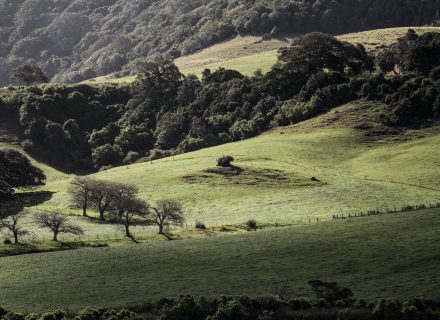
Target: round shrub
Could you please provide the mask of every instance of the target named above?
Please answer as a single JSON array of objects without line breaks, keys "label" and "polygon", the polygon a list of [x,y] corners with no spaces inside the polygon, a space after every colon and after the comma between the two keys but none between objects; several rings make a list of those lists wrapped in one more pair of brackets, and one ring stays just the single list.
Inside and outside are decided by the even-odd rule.
[{"label": "round shrub", "polygon": [[61,320],[65,319],[65,314],[64,312],[60,310],[55,310],[57,311],[46,313],[45,313],[41,316],[40,320]]},{"label": "round shrub", "polygon": [[124,164],[131,164],[133,163],[140,158],[140,154],[138,152],[130,151],[129,151],[125,157],[123,161]]},{"label": "round shrub", "polygon": [[101,167],[110,165],[114,164],[118,162],[122,159],[123,155],[122,149],[118,146],[116,145],[105,144],[107,145],[100,146],[92,150],[92,157],[93,161],[97,167]]},{"label": "round shrub", "polygon": [[245,224],[248,228],[252,230],[256,230],[257,228],[257,224],[256,220],[250,219],[252,220],[248,220]]},{"label": "round shrub", "polygon": [[205,224],[203,222],[197,221],[195,225],[195,228],[201,230],[205,230],[207,229]]},{"label": "round shrub", "polygon": [[231,156],[223,156],[218,159],[217,160],[217,166],[224,167],[232,167],[232,163],[234,160],[235,159]]}]

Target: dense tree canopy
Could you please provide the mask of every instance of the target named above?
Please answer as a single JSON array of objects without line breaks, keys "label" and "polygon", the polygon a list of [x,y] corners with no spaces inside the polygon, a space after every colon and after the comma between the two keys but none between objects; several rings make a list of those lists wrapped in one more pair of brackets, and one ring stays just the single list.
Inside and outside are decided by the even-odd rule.
[{"label": "dense tree canopy", "polygon": [[7,197],[13,194],[15,188],[26,189],[38,186],[43,185],[46,178],[41,169],[37,168],[30,163],[29,159],[17,151],[8,149],[6,150],[0,150],[0,198]]},{"label": "dense tree canopy", "polygon": [[302,34],[307,32],[320,31],[336,34],[387,27],[431,24],[436,20],[437,1],[415,0],[201,0],[165,0],[161,1],[103,0],[0,0],[0,85],[6,85],[13,69],[24,63],[39,64],[47,76],[57,82],[76,82],[99,75],[103,75],[122,70],[126,73],[136,70],[138,61],[147,57],[154,58],[164,54],[170,59],[192,52],[237,35]]},{"label": "dense tree canopy", "polygon": [[383,71],[391,71],[398,65],[401,72],[413,72],[419,74],[429,74],[432,69],[440,64],[440,33],[431,32],[418,36],[411,28],[404,37],[381,53],[378,58],[378,64]]},{"label": "dense tree canopy", "polygon": [[[382,60],[390,50],[410,44],[410,50],[395,51],[405,53],[435,50],[438,34],[428,34],[422,37],[410,32],[406,37],[379,55],[375,61],[362,46],[342,42],[327,34],[313,33],[298,37],[289,48],[280,50],[278,63],[266,75],[258,74],[252,77],[246,77],[233,70],[219,69],[215,71],[205,70],[202,79],[192,76],[184,77],[173,63],[164,61],[160,64],[143,64],[143,71],[131,86],[103,85],[42,86],[27,88],[7,88],[0,91],[0,107],[16,126],[23,128],[26,140],[23,144],[26,150],[66,170],[89,169],[106,169],[115,165],[128,164],[139,159],[153,159],[252,137],[275,126],[293,124],[310,118],[356,99],[369,99],[383,101],[389,107],[381,120],[387,125],[411,125],[440,117],[440,68],[437,55],[433,55],[431,59],[420,59],[418,55],[409,54],[412,62],[407,64],[409,72],[400,76],[384,75],[378,70],[371,72],[376,63],[383,67]],[[391,51],[389,59],[394,57]]]},{"label": "dense tree canopy", "polygon": [[23,83],[27,85],[39,83],[47,83],[49,80],[43,72],[38,66],[29,64],[24,64],[14,69],[12,74],[10,78],[12,81],[20,84]]}]

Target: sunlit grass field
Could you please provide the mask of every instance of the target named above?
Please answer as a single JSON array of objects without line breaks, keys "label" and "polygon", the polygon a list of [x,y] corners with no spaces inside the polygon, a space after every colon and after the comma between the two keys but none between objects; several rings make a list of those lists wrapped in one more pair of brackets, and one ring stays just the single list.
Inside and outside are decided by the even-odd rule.
[{"label": "sunlit grass field", "polygon": [[[92,175],[101,179],[135,184],[139,189],[141,198],[153,204],[160,199],[171,197],[181,201],[185,209],[186,222],[183,227],[173,227],[171,231],[181,238],[198,237],[192,226],[199,220],[216,232],[220,226],[238,227],[253,218],[264,226],[303,224],[318,220],[322,221],[331,220],[333,215],[354,213],[376,209],[399,208],[405,205],[427,204],[440,202],[440,172],[438,168],[440,156],[440,134],[435,131],[421,131],[412,136],[395,141],[387,139],[367,139],[364,133],[338,123],[313,128],[316,123],[325,122],[327,114],[294,127],[280,128],[255,138],[154,161],[119,167]],[[112,241],[123,237],[123,228],[118,225],[101,223],[77,216],[81,213],[71,207],[67,190],[71,176],[43,166],[48,176],[48,184],[40,190],[46,192],[47,199],[28,209],[29,214],[25,221],[28,228],[39,238],[48,240],[51,235],[40,229],[36,228],[32,220],[32,212],[43,209],[56,210],[72,215],[71,219],[81,225],[87,233],[82,238],[65,236],[65,240],[80,240],[93,241],[97,239]],[[240,175],[228,177],[206,171],[216,167],[216,159],[223,155],[232,155],[235,159],[234,164],[243,170]],[[158,241],[154,226],[139,226],[133,229],[136,236],[148,242]],[[333,111],[348,117],[344,110],[349,107],[344,106]]]},{"label": "sunlit grass field", "polygon": [[186,293],[196,295],[254,295],[279,294],[284,286],[292,296],[308,296],[312,294],[307,285],[308,279],[319,279],[337,282],[353,289],[356,297],[372,299],[384,297],[408,298],[416,296],[420,297],[439,298],[438,284],[440,280],[439,254],[440,212],[436,209],[417,212],[400,213],[343,220],[338,220],[265,230],[238,235],[191,240],[174,241],[95,249],[81,249],[69,251],[0,258],[0,293],[2,306],[20,311],[43,311],[58,308],[73,310],[100,305],[119,306],[139,304],[149,300],[175,296]]}]

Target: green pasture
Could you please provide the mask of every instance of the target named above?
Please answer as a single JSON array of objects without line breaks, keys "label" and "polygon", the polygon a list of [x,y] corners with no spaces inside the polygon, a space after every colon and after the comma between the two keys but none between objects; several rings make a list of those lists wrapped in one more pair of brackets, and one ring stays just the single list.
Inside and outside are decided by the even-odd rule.
[{"label": "green pasture", "polygon": [[279,294],[284,286],[292,296],[308,296],[312,295],[307,283],[311,278],[337,282],[352,289],[356,297],[371,299],[386,297],[406,298],[411,297],[422,297],[439,298],[438,285],[440,280],[439,257],[440,210],[435,209],[416,212],[401,213],[276,228],[237,235],[207,238],[95,249],[91,248],[59,252],[0,258],[0,287],[1,305],[19,311],[43,311],[57,308],[75,310],[90,306],[120,306],[137,304],[165,297],[172,297],[182,294],[217,296],[222,295],[256,295]]}]

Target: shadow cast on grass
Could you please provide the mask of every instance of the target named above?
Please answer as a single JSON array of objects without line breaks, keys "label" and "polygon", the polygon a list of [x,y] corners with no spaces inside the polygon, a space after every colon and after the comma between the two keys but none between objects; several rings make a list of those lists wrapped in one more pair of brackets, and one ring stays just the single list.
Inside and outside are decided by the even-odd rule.
[{"label": "shadow cast on grass", "polygon": [[54,193],[47,191],[36,191],[34,192],[30,192],[18,193],[14,195],[10,198],[4,200],[0,202],[0,217],[6,217],[15,214],[22,211],[28,207],[34,207],[44,203],[50,200]]}]

